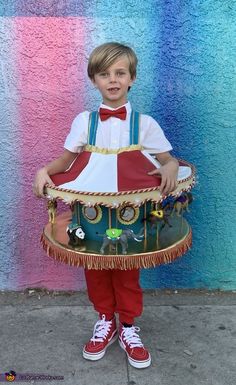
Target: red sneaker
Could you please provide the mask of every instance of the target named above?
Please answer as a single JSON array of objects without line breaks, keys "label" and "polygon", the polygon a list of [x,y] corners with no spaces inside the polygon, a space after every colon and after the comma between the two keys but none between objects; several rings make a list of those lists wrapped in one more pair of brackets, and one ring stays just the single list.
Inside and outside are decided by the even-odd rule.
[{"label": "red sneaker", "polygon": [[83,358],[90,360],[98,360],[102,358],[105,354],[107,347],[113,343],[117,338],[118,336],[115,317],[110,321],[105,321],[105,315],[102,315],[102,319],[96,322],[94,327],[93,336],[88,343],[84,346],[83,351]]},{"label": "red sneaker", "polygon": [[130,365],[136,368],[145,368],[151,365],[151,358],[150,354],[146,348],[144,347],[138,334],[136,333],[140,331],[140,328],[135,326],[129,327],[125,327],[120,323],[119,338],[119,343],[122,349],[126,352]]}]

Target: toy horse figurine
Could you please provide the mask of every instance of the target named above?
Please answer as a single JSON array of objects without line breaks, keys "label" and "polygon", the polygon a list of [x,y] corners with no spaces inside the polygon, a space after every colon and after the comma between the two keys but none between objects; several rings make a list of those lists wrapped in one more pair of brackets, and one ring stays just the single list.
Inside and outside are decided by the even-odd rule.
[{"label": "toy horse figurine", "polygon": [[168,219],[169,215],[165,210],[166,209],[158,209],[160,210],[155,210],[151,211],[149,215],[148,220],[151,224],[151,228],[157,225],[157,222],[163,222],[161,227],[160,230],[167,224],[170,228],[171,227],[173,226],[170,224]]},{"label": "toy horse figurine", "polygon": [[168,218],[170,215],[168,211],[168,206],[164,207],[163,208],[161,204],[159,204],[156,210],[154,210],[150,211],[147,217],[148,218],[143,218],[143,222],[145,221],[150,225],[149,229],[149,233],[152,234],[154,229],[155,230],[156,236],[156,245],[158,249],[159,247],[159,238],[161,230],[167,225],[172,228],[172,226],[169,222]]},{"label": "toy horse figurine", "polygon": [[53,199],[54,200],[49,200],[47,204],[49,220],[49,223],[54,224],[55,222],[56,213],[57,205],[57,201]]},{"label": "toy horse figurine", "polygon": [[173,213],[176,212],[176,215],[179,216],[185,211],[189,212],[189,204],[191,204],[193,200],[192,194],[189,192],[185,192],[175,200],[173,209],[171,215],[172,217],[173,215]]}]

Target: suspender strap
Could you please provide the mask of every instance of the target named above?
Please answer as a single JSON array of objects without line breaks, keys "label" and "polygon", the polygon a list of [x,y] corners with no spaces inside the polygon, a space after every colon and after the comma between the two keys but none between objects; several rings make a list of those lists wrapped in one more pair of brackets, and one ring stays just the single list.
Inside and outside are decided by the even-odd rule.
[{"label": "suspender strap", "polygon": [[[140,115],[139,113],[132,110],[130,118],[130,145],[135,145],[139,144],[139,127]],[[91,145],[95,146],[96,144],[96,136],[98,123],[99,113],[96,111],[92,111],[94,112],[91,112],[89,117],[88,138],[88,144]]]},{"label": "suspender strap", "polygon": [[97,111],[93,111],[95,112],[91,112],[89,118],[88,136],[88,144],[91,145],[95,146],[96,140],[96,136],[98,123],[98,119],[99,115]]},{"label": "suspender strap", "polygon": [[139,142],[139,125],[140,115],[139,113],[132,110],[130,120],[130,145],[137,145]]}]

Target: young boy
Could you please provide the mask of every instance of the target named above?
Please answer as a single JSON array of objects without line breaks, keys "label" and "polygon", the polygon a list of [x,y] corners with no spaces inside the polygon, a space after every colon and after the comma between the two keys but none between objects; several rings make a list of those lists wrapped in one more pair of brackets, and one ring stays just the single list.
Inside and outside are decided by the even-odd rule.
[{"label": "young boy", "polygon": [[[89,298],[100,318],[95,324],[92,339],[83,347],[83,358],[90,360],[100,360],[105,354],[107,347],[119,337],[119,344],[126,353],[130,364],[136,368],[146,368],[152,363],[150,354],[143,344],[138,334],[140,329],[134,325],[134,319],[142,314],[143,303],[142,292],[139,283],[139,270],[93,270],[85,269],[85,274]],[[94,85],[99,91],[103,101],[99,109],[100,116],[97,129],[96,146],[101,148],[116,149],[129,146],[129,122],[132,109],[130,104],[127,100],[127,95],[136,78],[137,57],[131,48],[118,43],[106,43],[94,49],[90,56],[88,66],[88,75]],[[171,146],[157,122],[149,116],[142,114],[140,122],[139,144],[150,153],[155,155],[162,167],[149,173],[149,175],[159,174],[162,178],[160,190],[164,196],[175,189],[178,169],[178,161],[170,155]],[[34,192],[37,197],[43,196],[43,190],[46,183],[53,184],[49,176],[66,171],[87,143],[88,132],[89,112],[85,111],[76,116],[72,124],[71,130],[65,141],[65,149],[61,156],[44,167],[37,172],[34,184]],[[115,313],[119,314],[119,325],[117,329]]]}]

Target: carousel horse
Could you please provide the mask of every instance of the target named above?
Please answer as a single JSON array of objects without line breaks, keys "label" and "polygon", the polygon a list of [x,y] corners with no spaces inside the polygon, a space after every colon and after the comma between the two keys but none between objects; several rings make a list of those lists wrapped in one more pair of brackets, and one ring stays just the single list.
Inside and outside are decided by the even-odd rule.
[{"label": "carousel horse", "polygon": [[161,206],[156,210],[151,210],[147,217],[148,218],[143,218],[143,221],[148,221],[146,222],[150,224],[150,230],[152,230],[157,227],[158,224],[161,223],[160,230],[161,231],[167,224],[170,228],[171,227],[173,226],[169,223],[169,219],[170,213],[169,206],[162,207],[162,209]]},{"label": "carousel horse", "polygon": [[179,216],[185,211],[189,212],[189,204],[191,204],[193,200],[192,194],[189,192],[184,192],[175,200],[171,216],[173,216],[173,213],[176,212],[176,215]]},{"label": "carousel horse", "polygon": [[54,224],[55,222],[56,213],[57,205],[57,201],[53,199],[54,200],[49,200],[47,204],[48,213],[49,219],[49,223]]}]

